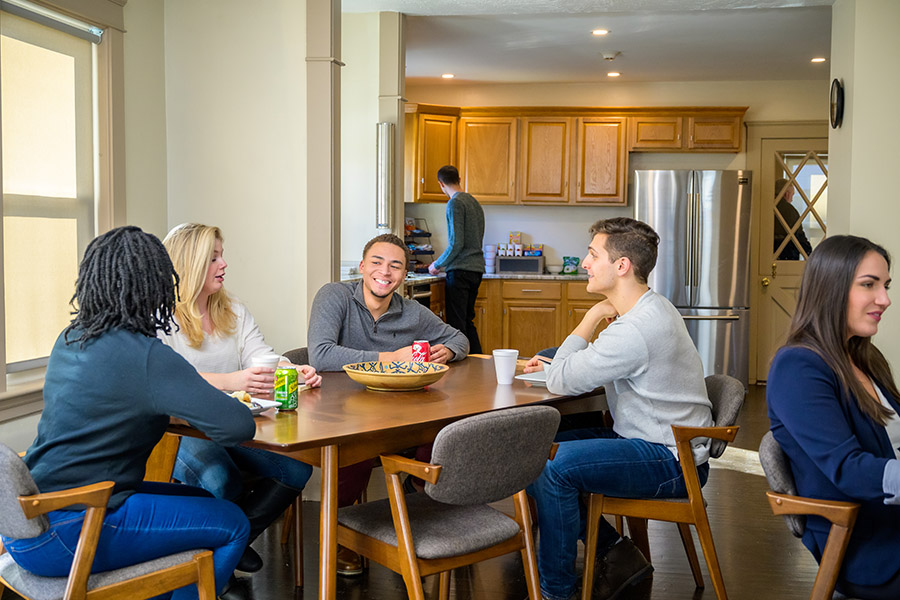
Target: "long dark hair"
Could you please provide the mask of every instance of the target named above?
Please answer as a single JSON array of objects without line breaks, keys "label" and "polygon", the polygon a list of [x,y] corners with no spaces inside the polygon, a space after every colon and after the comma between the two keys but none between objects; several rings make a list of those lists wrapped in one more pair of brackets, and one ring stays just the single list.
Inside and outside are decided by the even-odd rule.
[{"label": "long dark hair", "polygon": [[791,323],[786,345],[806,347],[820,355],[838,376],[844,397],[855,397],[861,411],[883,426],[892,413],[867,392],[853,372],[853,364],[885,388],[896,398],[900,398],[889,363],[868,337],[849,336],[847,315],[849,294],[858,266],[868,252],[874,251],[883,257],[890,269],[891,261],[888,252],[882,247],[865,238],[850,235],[831,236],[821,242],[811,254],[802,278],[797,308]]},{"label": "long dark hair", "polygon": [[[81,346],[115,327],[152,337],[160,330],[171,334],[177,292],[178,276],[162,243],[158,238],[132,225],[113,229],[91,241],[80,264],[75,293],[71,301],[75,316],[65,331],[66,343],[81,342]],[[74,332],[79,336],[69,340],[69,334]]]}]

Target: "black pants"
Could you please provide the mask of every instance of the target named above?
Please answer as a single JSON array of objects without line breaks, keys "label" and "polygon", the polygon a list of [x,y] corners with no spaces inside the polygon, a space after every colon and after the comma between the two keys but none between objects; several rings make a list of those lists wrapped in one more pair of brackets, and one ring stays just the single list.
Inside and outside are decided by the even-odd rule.
[{"label": "black pants", "polygon": [[445,301],[446,307],[446,320],[448,324],[464,333],[469,341],[469,353],[482,354],[482,348],[474,322],[475,313],[474,309],[478,291],[482,278],[482,273],[455,269],[447,272]]}]

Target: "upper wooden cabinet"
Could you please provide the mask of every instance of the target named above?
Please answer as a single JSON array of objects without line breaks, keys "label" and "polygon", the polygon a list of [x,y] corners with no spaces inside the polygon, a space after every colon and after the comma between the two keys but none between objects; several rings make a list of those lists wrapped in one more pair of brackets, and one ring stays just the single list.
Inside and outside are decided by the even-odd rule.
[{"label": "upper wooden cabinet", "polygon": [[626,118],[589,117],[577,118],[577,136],[575,204],[601,204],[622,205],[626,203],[627,154],[625,137]]},{"label": "upper wooden cabinet", "polygon": [[411,104],[406,107],[404,138],[405,202],[428,202],[448,200],[437,183],[437,169],[448,164],[456,165],[458,153],[458,108]]},{"label": "upper wooden cabinet", "polygon": [[516,199],[516,171],[517,119],[513,117],[467,117],[459,119],[459,170],[463,189],[481,202],[492,203],[514,203]]},{"label": "upper wooden cabinet", "polygon": [[741,149],[742,116],[735,115],[731,116],[724,115],[720,116],[691,117],[688,120],[688,135],[687,146],[688,150],[729,151],[737,152]]},{"label": "upper wooden cabinet", "polygon": [[522,131],[522,139],[520,155],[520,198],[522,202],[557,203],[567,203],[571,199],[569,186],[572,119],[563,117],[527,117],[521,119]]},{"label": "upper wooden cabinet", "polygon": [[639,152],[739,152],[741,148],[743,116],[747,107],[726,108],[716,107],[695,107],[680,109],[674,108],[658,109],[666,114],[653,114],[649,108],[646,114],[637,114],[629,117],[629,150]]},{"label": "upper wooden cabinet", "polygon": [[682,148],[682,139],[683,119],[679,117],[668,117],[636,116],[629,119],[630,140],[629,149],[636,150],[669,150]]}]

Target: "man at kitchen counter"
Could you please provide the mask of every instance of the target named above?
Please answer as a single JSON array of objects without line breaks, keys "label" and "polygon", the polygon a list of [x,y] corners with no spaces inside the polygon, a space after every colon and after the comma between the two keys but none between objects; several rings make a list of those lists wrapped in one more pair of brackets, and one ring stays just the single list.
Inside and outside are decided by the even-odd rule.
[{"label": "man at kitchen counter", "polygon": [[[372,239],[365,246],[359,269],[362,276],[361,281],[328,283],[319,290],[313,302],[308,333],[310,363],[320,371],[340,371],[345,364],[367,361],[408,361],[412,359],[411,344],[417,340],[428,340],[431,345],[431,361],[442,363],[463,359],[467,356],[469,345],[463,333],[441,321],[434,313],[416,301],[403,298],[395,292],[405,279],[408,261],[408,249],[400,238],[392,234],[383,234]],[[338,474],[338,507],[351,506],[366,488],[373,465],[373,458],[356,464],[340,468]],[[340,575],[356,575],[362,573],[362,564],[359,555],[344,547],[338,546],[337,569]],[[430,459],[430,445],[418,448],[416,457],[426,461]]]},{"label": "man at kitchen counter", "polygon": [[475,198],[461,189],[459,172],[455,166],[447,165],[438,169],[437,178],[443,193],[449,197],[446,210],[448,233],[448,247],[429,267],[429,272],[435,276],[441,269],[446,270],[446,301],[447,323],[463,332],[469,341],[470,353],[481,354],[482,348],[474,322],[477,293],[485,270],[485,265],[482,247],[484,232],[484,214],[482,208]]},{"label": "man at kitchen counter", "polygon": [[[656,262],[659,237],[647,224],[628,218],[614,218],[595,222],[590,231],[592,239],[582,266],[588,273],[587,291],[605,295],[607,299],[593,306],[547,365],[534,358],[527,363],[526,373],[546,368],[548,389],[555,394],[576,395],[604,386],[614,424],[612,429],[582,429],[558,434],[559,451],[528,491],[537,501],[540,534],[539,571],[543,597],[550,600],[566,600],[574,597],[578,578],[575,571],[578,537],[583,527],[580,497],[585,491],[620,497],[687,497],[671,425],[708,427],[713,423],[700,357],[677,310],[669,301],[648,288],[647,279]],[[599,600],[616,597],[625,588],[645,578],[653,569],[629,538],[622,538],[601,518],[597,547],[596,576],[592,599]],[[699,439],[692,450],[702,486],[708,477],[709,443]],[[594,332],[603,319],[615,320],[592,341]]]}]

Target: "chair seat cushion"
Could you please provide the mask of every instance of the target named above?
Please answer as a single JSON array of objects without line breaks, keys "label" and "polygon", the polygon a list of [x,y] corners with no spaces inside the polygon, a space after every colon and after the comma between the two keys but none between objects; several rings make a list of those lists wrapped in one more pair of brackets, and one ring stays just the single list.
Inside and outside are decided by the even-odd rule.
[{"label": "chair seat cushion", "polygon": [[[424,559],[438,559],[470,553],[490,547],[513,537],[520,531],[518,524],[510,517],[486,505],[460,506],[440,503],[421,492],[406,496],[412,535],[417,557]],[[339,508],[337,522],[348,528],[393,546],[398,544],[388,499]]]},{"label": "chair seat cushion", "polygon": [[[18,566],[9,553],[0,555],[0,576],[14,591],[33,600],[58,600],[63,599],[68,577],[44,577],[36,575]],[[88,590],[97,588],[141,576],[192,560],[194,556],[205,550],[199,549],[186,551],[130,566],[114,570],[92,574],[88,581]]]}]

